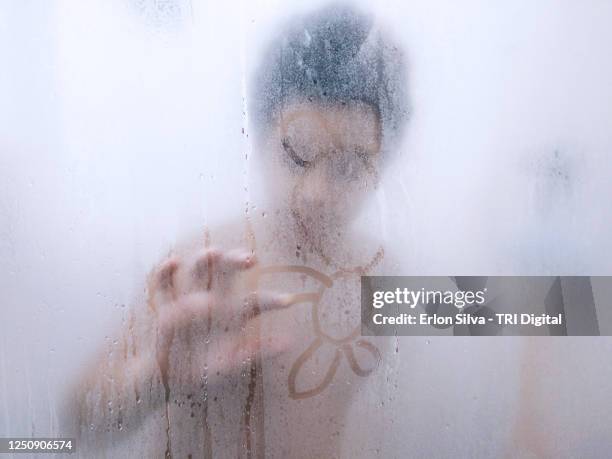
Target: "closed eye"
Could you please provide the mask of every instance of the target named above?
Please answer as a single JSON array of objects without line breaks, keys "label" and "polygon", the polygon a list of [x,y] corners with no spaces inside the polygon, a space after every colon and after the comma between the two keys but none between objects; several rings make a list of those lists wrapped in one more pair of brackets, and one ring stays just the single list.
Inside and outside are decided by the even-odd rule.
[{"label": "closed eye", "polygon": [[299,166],[303,168],[311,167],[311,162],[303,159],[299,156],[291,146],[287,138],[285,137],[281,139],[281,144],[284,150],[293,161]]}]

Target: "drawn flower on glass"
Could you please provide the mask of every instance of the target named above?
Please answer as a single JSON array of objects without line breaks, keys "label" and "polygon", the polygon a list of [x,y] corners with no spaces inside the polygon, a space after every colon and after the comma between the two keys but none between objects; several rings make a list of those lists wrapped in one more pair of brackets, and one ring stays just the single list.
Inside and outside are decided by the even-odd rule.
[{"label": "drawn flower on glass", "polygon": [[[309,303],[312,328],[314,339],[298,357],[291,366],[288,377],[288,389],[289,397],[293,399],[303,399],[315,396],[325,390],[332,382],[343,359],[345,359],[354,374],[361,377],[365,377],[372,373],[381,361],[381,355],[379,349],[369,341],[360,338],[360,325],[356,326],[348,333],[343,336],[333,336],[325,330],[322,324],[321,302],[326,292],[330,289],[342,278],[356,274],[338,271],[330,276],[309,267],[288,265],[290,266],[274,266],[262,268],[258,271],[258,278],[265,275],[285,273],[298,273],[316,281],[317,287],[315,291],[297,295],[295,302]],[[311,387],[302,390],[299,381],[305,366],[308,362],[316,358],[324,346],[333,346],[332,357],[328,364],[324,364],[324,370],[319,373],[323,376],[318,383]],[[356,348],[364,352],[355,353]]]}]

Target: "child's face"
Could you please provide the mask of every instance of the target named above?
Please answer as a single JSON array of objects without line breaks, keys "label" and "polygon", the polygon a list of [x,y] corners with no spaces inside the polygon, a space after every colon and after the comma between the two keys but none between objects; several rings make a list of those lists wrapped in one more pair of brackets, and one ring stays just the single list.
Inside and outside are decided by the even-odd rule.
[{"label": "child's face", "polygon": [[284,108],[281,115],[272,128],[264,151],[267,187],[274,197],[287,200],[285,204],[289,206],[292,213],[300,218],[313,230],[332,224],[339,225],[347,223],[362,204],[366,194],[375,188],[378,178],[378,167],[380,152],[380,121],[375,109],[364,103],[352,102],[327,106],[311,103],[295,103]]}]

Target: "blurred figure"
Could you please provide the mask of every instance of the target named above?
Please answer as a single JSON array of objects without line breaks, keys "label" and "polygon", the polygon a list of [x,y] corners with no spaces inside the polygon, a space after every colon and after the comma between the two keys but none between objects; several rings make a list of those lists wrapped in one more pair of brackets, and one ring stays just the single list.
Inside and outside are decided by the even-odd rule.
[{"label": "blurred figure", "polygon": [[135,454],[160,457],[338,457],[344,412],[359,382],[375,371],[385,353],[385,343],[359,339],[359,279],[362,274],[389,273],[392,262],[380,242],[367,239],[351,223],[379,182],[382,169],[398,144],[408,113],[405,67],[401,49],[378,30],[369,16],[350,7],[334,5],[303,17],[292,19],[264,53],[252,83],[251,100],[256,154],[254,158],[257,180],[253,187],[261,192],[258,209],[216,228],[202,230],[175,250],[151,272],[145,305],[135,305],[130,323],[121,336],[121,353],[101,356],[76,385],[67,415],[88,448],[103,450],[138,429],[156,441]]}]

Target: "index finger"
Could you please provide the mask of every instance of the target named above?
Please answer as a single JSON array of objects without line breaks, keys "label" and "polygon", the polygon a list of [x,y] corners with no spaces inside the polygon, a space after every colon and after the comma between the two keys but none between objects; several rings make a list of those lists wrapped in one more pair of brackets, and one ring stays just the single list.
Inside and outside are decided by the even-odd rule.
[{"label": "index finger", "polygon": [[236,273],[253,267],[257,262],[254,254],[250,251],[238,249],[225,252],[213,248],[206,250],[195,259],[192,271],[192,276],[195,282],[206,290],[211,289],[213,281],[220,278],[229,279]]}]

